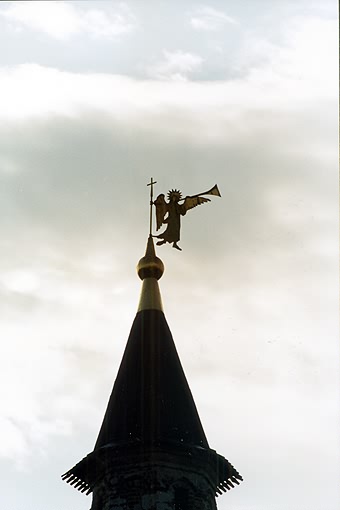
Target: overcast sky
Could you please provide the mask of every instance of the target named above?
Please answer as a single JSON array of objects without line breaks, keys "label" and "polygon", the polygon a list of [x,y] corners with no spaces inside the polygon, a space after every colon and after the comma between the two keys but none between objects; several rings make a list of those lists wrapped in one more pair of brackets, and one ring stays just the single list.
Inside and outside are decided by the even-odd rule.
[{"label": "overcast sky", "polygon": [[141,285],[134,268],[144,252],[148,233],[149,177],[156,179],[155,195],[178,187],[184,196],[204,192],[218,182],[222,197],[189,211],[182,221],[181,253],[164,244],[157,251],[167,268],[160,284],[166,314],[211,447],[230,460],[245,478],[242,484],[217,500],[219,510],[336,510],[339,506],[339,405],[338,282],[337,47],[337,3],[332,0],[230,0],[194,1],[137,0],[133,1],[4,2],[0,3],[0,207],[1,211],[0,302],[0,385],[1,399],[0,432],[1,507],[8,510],[88,510],[92,501],[60,480],[60,476],[93,449],[136,310]]}]

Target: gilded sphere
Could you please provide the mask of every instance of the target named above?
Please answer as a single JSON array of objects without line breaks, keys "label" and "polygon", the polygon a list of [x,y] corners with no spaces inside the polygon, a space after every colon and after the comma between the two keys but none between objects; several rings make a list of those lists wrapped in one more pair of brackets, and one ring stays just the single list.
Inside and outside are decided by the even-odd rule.
[{"label": "gilded sphere", "polygon": [[162,261],[157,257],[144,256],[138,263],[137,268],[137,273],[141,280],[143,280],[146,278],[155,278],[159,280],[163,274],[164,270],[164,265]]}]

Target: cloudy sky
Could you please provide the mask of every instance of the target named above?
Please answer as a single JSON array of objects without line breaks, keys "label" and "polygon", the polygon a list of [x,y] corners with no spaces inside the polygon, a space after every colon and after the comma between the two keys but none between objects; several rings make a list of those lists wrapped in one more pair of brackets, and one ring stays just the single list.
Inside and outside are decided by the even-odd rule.
[{"label": "cloudy sky", "polygon": [[157,250],[167,269],[160,283],[165,311],[211,447],[229,459],[245,478],[244,484],[218,499],[218,510],[335,510],[339,504],[339,371],[337,266],[338,196],[337,143],[337,3],[332,0],[232,0],[190,1],[141,0],[113,1],[0,2],[0,194],[1,224],[0,291],[1,505],[5,510],[88,510],[92,501],[61,481],[59,476],[93,449],[137,306],[140,284],[134,268],[145,248],[148,231],[148,182],[153,175],[156,195],[178,187],[184,195],[203,192],[218,182],[222,197],[189,212],[182,221],[181,253],[166,244]]}]

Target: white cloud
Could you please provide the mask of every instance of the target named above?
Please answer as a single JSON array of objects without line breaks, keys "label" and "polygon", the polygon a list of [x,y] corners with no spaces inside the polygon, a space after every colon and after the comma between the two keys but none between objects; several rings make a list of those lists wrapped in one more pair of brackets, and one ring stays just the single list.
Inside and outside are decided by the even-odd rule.
[{"label": "white cloud", "polygon": [[85,9],[75,4],[62,1],[36,1],[28,2],[12,2],[8,5],[0,10],[0,15],[8,21],[15,30],[21,29],[25,27],[34,31],[41,32],[55,39],[62,40],[67,40],[74,36],[82,34],[87,34],[96,38],[111,38],[118,35],[131,32],[136,27],[136,21],[130,9],[124,3],[117,3],[104,11],[94,8]]},{"label": "white cloud", "polygon": [[244,53],[246,56],[244,62],[249,69],[249,76],[260,84],[272,82],[273,84],[279,80],[286,86],[286,93],[290,94],[300,87],[304,87],[306,97],[313,94],[315,98],[319,96],[319,92],[333,96],[338,74],[338,47],[337,42],[338,38],[336,21],[311,17],[309,18],[296,18],[292,24],[285,31],[285,43],[280,46],[271,43],[265,39],[247,37],[245,41]]},{"label": "white cloud", "polygon": [[170,52],[163,50],[164,60],[149,67],[148,71],[150,76],[155,79],[175,81],[185,81],[190,74],[200,69],[203,62],[203,58],[197,55],[182,51]]},{"label": "white cloud", "polygon": [[[295,21],[295,27],[288,32],[285,46],[269,46],[262,41],[248,41],[252,48],[251,56],[251,62],[247,62],[248,73],[245,77],[229,81],[205,82],[189,81],[190,74],[198,70],[204,61],[201,57],[190,53],[164,51],[164,60],[148,70],[152,80],[138,80],[123,76],[104,74],[80,74],[61,71],[32,64],[0,69],[1,92],[0,97],[0,118],[11,121],[60,116],[76,117],[86,112],[97,112],[104,113],[118,120],[143,125],[144,130],[176,134],[186,139],[193,136],[205,143],[223,138],[228,127],[228,141],[238,136],[240,128],[244,132],[252,128],[248,121],[240,124],[239,120],[246,111],[257,109],[268,112],[277,111],[287,112],[296,108],[300,110],[320,100],[330,101],[337,98],[336,76],[337,72],[337,27],[334,21],[310,18]],[[14,175],[18,169],[19,161],[15,162],[3,151],[0,157],[0,167],[2,172]],[[159,125],[157,117],[164,111],[175,112],[166,124]],[[175,113],[181,112],[181,116],[190,111],[192,115],[178,122]],[[204,123],[196,121],[204,117]]]},{"label": "white cloud", "polygon": [[[138,80],[125,76],[102,74],[80,74],[61,71],[32,64],[0,69],[1,92],[0,97],[0,116],[4,119],[11,120],[58,115],[74,116],[86,110],[105,112],[121,119],[143,117],[146,112],[153,114],[165,109],[202,112],[205,116],[205,123],[212,117],[212,125],[207,136],[211,137],[220,133],[219,120],[224,122],[227,117],[232,122],[235,115],[250,108],[258,108],[270,111],[278,108],[287,110],[313,103],[321,99],[337,99],[337,26],[333,21],[310,18],[296,21],[296,26],[286,33],[286,46],[276,46],[260,40],[246,40],[252,51],[247,49],[246,76],[238,79],[212,82],[189,81],[190,76],[201,68],[203,61],[201,56],[181,51],[164,51],[164,59],[148,68],[149,80]],[[14,172],[13,163],[2,153],[1,168],[9,173]],[[176,127],[181,131],[181,124]]]},{"label": "white cloud", "polygon": [[1,279],[4,285],[8,290],[20,293],[27,293],[31,292],[35,290],[39,287],[39,280],[36,274],[26,270],[18,270],[2,274]]},{"label": "white cloud", "polygon": [[220,30],[224,28],[226,24],[237,24],[237,21],[233,18],[227,15],[223,12],[210,7],[204,6],[197,9],[190,19],[190,23],[193,29],[197,30],[206,31],[216,31]]}]

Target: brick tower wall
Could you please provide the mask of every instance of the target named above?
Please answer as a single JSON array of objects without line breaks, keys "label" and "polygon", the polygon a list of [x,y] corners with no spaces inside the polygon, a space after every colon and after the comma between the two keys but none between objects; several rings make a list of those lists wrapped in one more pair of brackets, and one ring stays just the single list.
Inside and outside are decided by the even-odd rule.
[{"label": "brick tower wall", "polygon": [[93,502],[91,510],[216,510],[215,491],[205,476],[199,473],[176,467],[164,466],[134,466],[122,473],[115,471],[107,474],[96,486],[93,492]]}]

